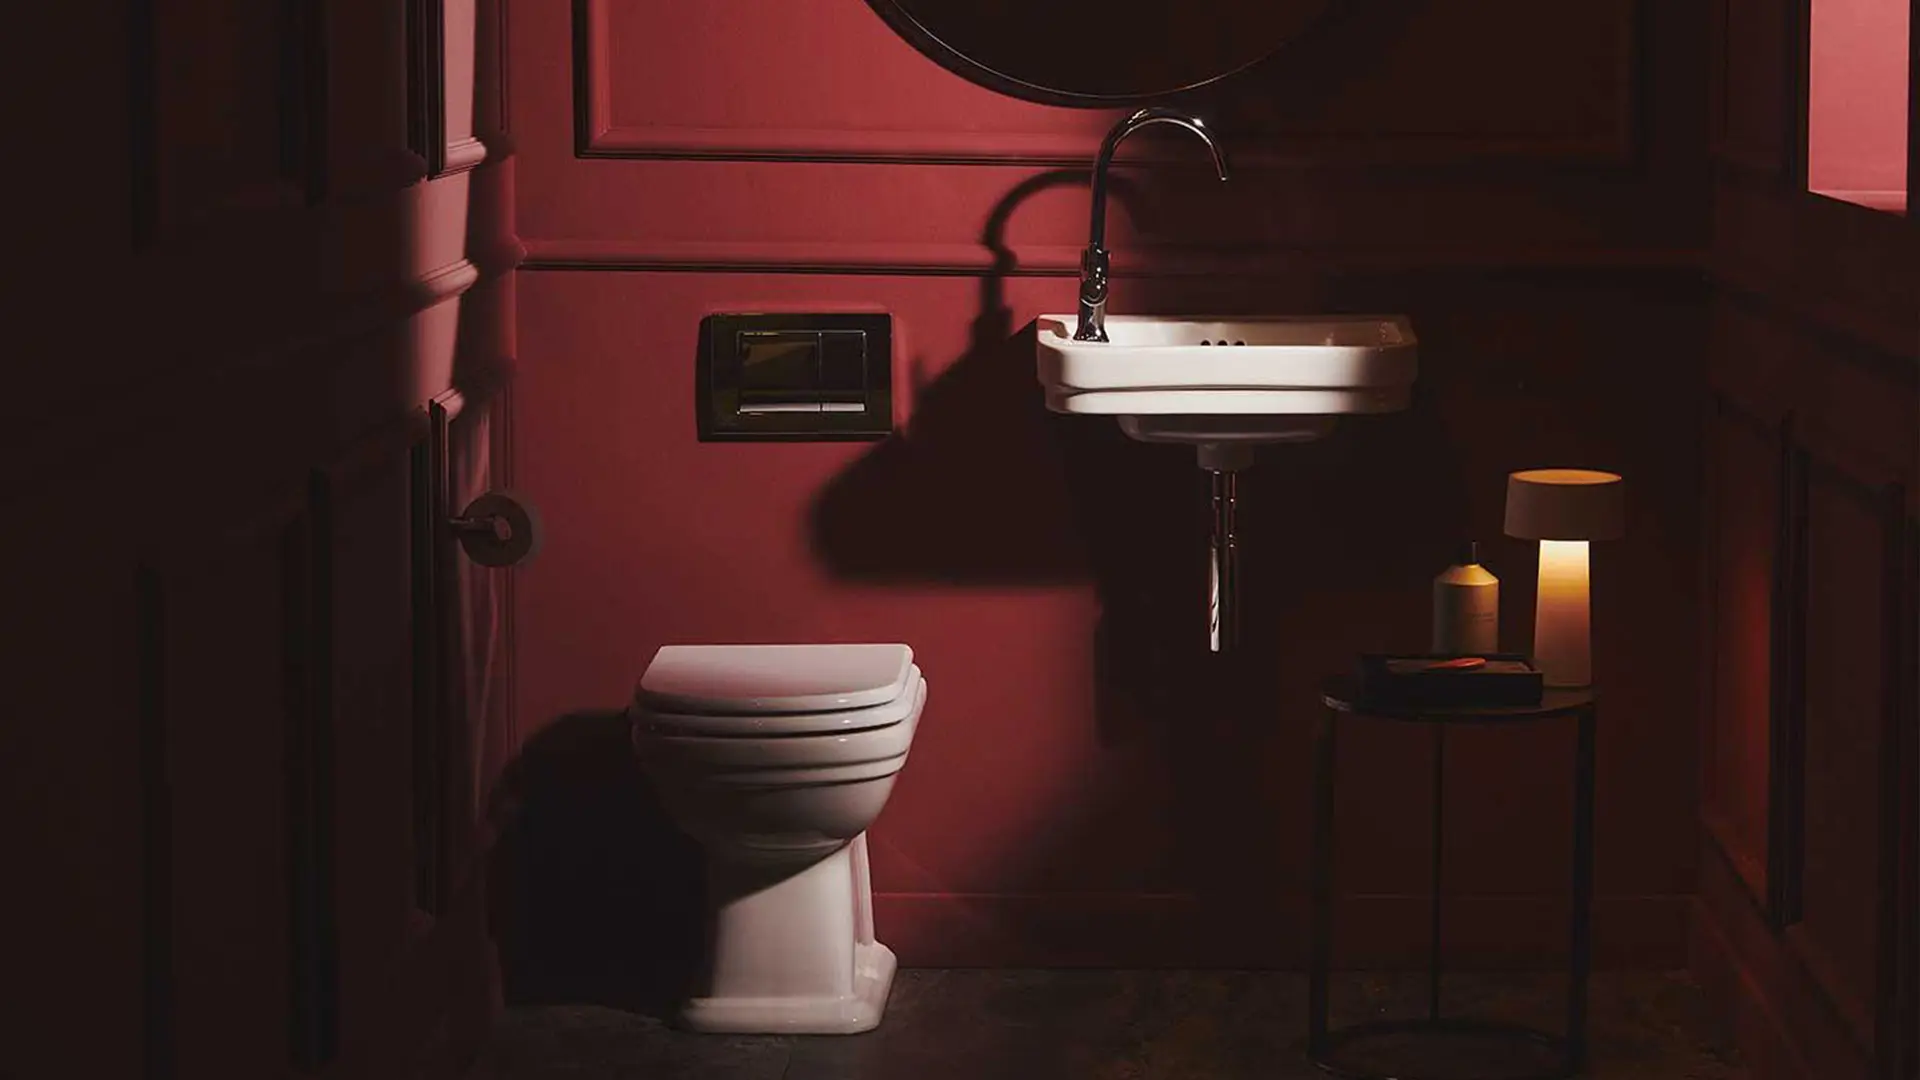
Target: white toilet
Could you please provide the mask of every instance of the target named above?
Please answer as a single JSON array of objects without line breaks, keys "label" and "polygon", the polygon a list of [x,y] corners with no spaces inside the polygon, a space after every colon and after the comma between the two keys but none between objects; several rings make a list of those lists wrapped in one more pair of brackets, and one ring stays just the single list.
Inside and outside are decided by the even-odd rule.
[{"label": "white toilet", "polygon": [[905,761],[926,699],[926,683],[904,644],[817,644],[813,645],[672,645],[659,649],[640,681],[631,711],[635,753],[667,812],[705,848],[711,942],[699,981],[677,1016],[682,1027],[702,1032],[840,1034],[871,1030],[882,1017],[896,965],[894,954],[874,939],[865,831],[880,812]]}]

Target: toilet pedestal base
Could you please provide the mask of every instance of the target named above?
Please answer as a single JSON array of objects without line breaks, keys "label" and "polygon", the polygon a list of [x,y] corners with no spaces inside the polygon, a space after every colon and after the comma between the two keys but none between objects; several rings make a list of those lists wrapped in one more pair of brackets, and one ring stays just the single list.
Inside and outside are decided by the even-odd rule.
[{"label": "toilet pedestal base", "polygon": [[881,1020],[897,962],[891,950],[874,940],[866,839],[864,833],[829,855],[784,878],[768,881],[762,874],[723,864],[709,864],[712,940],[704,987],[682,1005],[677,1019],[681,1027],[698,1032],[745,1034],[848,1034],[872,1030]]},{"label": "toilet pedestal base", "polygon": [[853,1034],[873,1030],[881,1020],[898,963],[890,948],[877,942],[863,942],[854,946],[854,973],[852,992],[843,996],[723,997],[697,997],[684,1002],[677,1017],[678,1025],[693,1032],[740,1034]]}]

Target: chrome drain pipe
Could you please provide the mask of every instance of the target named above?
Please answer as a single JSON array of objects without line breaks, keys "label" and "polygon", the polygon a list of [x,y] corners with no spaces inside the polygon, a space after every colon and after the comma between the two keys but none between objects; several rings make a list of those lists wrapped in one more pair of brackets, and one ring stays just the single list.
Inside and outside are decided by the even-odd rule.
[{"label": "chrome drain pipe", "polygon": [[1237,494],[1236,471],[1229,469],[1210,470],[1212,490],[1212,517],[1209,559],[1208,597],[1209,645],[1213,653],[1230,652],[1238,647],[1239,638],[1238,560],[1235,516]]}]

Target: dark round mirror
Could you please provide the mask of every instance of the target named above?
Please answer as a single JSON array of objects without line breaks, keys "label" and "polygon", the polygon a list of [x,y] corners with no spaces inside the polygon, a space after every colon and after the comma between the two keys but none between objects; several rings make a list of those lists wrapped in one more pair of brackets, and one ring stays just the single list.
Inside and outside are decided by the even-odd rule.
[{"label": "dark round mirror", "polygon": [[1105,107],[1137,104],[1194,90],[1260,63],[1302,32],[1331,6],[1334,0],[916,0],[868,0],[889,24],[928,56],[965,78],[1012,96],[1054,105]]}]

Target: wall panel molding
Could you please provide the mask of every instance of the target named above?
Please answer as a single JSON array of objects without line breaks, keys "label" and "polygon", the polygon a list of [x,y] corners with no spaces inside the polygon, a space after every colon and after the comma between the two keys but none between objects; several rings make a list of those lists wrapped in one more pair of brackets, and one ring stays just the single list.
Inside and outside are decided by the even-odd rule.
[{"label": "wall panel molding", "polygon": [[[785,243],[707,241],[544,239],[528,238],[524,270],[616,270],[674,272],[849,274],[900,276],[984,276],[1077,278],[1081,248],[1064,245],[1016,245],[1001,253],[982,244],[797,242]],[[1563,245],[1529,246],[1485,245],[1456,249],[1270,249],[1259,251],[1195,248],[1124,248],[1114,252],[1114,278],[1139,278],[1292,276],[1308,269],[1318,273],[1431,268],[1473,270],[1688,270],[1705,265],[1705,253],[1691,249],[1582,248]]]},{"label": "wall panel molding", "polygon": [[451,531],[452,501],[450,423],[464,405],[464,395],[453,389],[426,403],[422,414],[423,438],[412,450],[413,573],[414,591],[416,679],[411,731],[414,765],[410,788],[415,842],[413,871],[415,906],[430,917],[441,917],[454,882],[452,827],[453,786],[448,779],[456,765],[454,732],[456,691],[451,682],[457,672],[458,640],[458,603],[455,542]]},{"label": "wall panel molding", "polygon": [[489,153],[489,147],[484,141],[476,137],[468,136],[451,141],[445,145],[440,175],[458,174],[472,170],[485,161]]},{"label": "wall panel molding", "polygon": [[1920,949],[1920,909],[1913,886],[1912,869],[1920,853],[1920,825],[1914,818],[1916,773],[1913,764],[1916,718],[1920,711],[1920,631],[1920,576],[1916,576],[1914,524],[1908,512],[1911,481],[1896,479],[1882,483],[1879,504],[1883,535],[1882,673],[1878,807],[1880,834],[1877,862],[1879,959],[1875,976],[1873,1026],[1875,1056],[1888,1080],[1913,1077],[1920,1037],[1912,992],[1916,949]]},{"label": "wall panel molding", "polygon": [[435,444],[443,435],[443,425],[432,424],[433,430],[411,451],[409,500],[412,516],[409,533],[412,630],[412,688],[409,723],[410,761],[409,788],[413,906],[429,918],[422,924],[429,929],[444,911],[445,791],[443,776],[447,740],[442,726],[441,649],[437,630],[442,588],[435,575],[441,508],[445,506],[443,470],[436,467],[443,455],[435,452]]},{"label": "wall panel molding", "polygon": [[[1920,355],[1907,356],[1833,327],[1802,309],[1780,304],[1768,293],[1747,290],[1715,279],[1717,339],[1712,362],[1714,393],[1752,415],[1776,422],[1791,412],[1798,412],[1799,437],[1818,456],[1855,475],[1899,478],[1908,485],[1909,512],[1920,516],[1920,446],[1909,421],[1920,412]],[[1890,464],[1910,457],[1914,465],[1902,470]]]},{"label": "wall panel molding", "polygon": [[1712,83],[1715,87],[1713,127],[1710,136],[1713,155],[1723,168],[1776,188],[1786,184],[1792,123],[1789,115],[1788,74],[1794,62],[1788,7],[1797,0],[1721,0]]},{"label": "wall panel molding", "polygon": [[160,222],[160,173],[157,34],[155,0],[130,0],[127,6],[127,30],[126,83],[128,90],[128,164],[131,243],[136,250],[154,244]]},{"label": "wall panel molding", "polygon": [[334,599],[328,622],[336,629],[331,650],[331,739],[336,772],[330,786],[334,823],[330,848],[338,861],[334,892],[339,898],[339,1028],[345,1035],[343,1058],[361,1058],[359,1048],[378,1045],[394,1049],[408,1028],[394,1024],[393,987],[401,972],[419,960],[412,947],[434,920],[411,909],[405,889],[409,868],[409,720],[418,678],[418,644],[435,618],[414,613],[408,592],[417,584],[409,546],[414,530],[410,488],[412,459],[426,437],[423,411],[419,409],[353,436],[323,454],[308,486],[317,540],[329,540],[313,587]]},{"label": "wall panel molding", "polygon": [[1796,195],[1806,192],[1808,184],[1812,0],[1785,0],[1785,55],[1783,62],[1785,105],[1781,119],[1785,126],[1782,178]]},{"label": "wall panel molding", "polygon": [[[659,123],[631,123],[614,116],[608,0],[572,0],[573,106],[576,156],[587,158],[1054,167],[1087,167],[1098,150],[1105,125],[1047,132],[887,130],[778,126],[706,127]],[[1236,171],[1259,171],[1329,164],[1432,166],[1491,161],[1626,168],[1639,162],[1639,104],[1648,99],[1642,41],[1648,13],[1640,0],[1622,0],[1609,9],[1618,15],[1611,27],[1617,93],[1603,127],[1589,132],[1404,134],[1368,132],[1316,134],[1269,130],[1237,131],[1232,154]],[[1191,161],[1184,146],[1168,152],[1142,140],[1120,151],[1123,161]],[[1086,115],[1078,110],[1053,110],[1060,115]],[[622,61],[644,65],[644,56]]]},{"label": "wall panel molding", "polygon": [[1890,670],[1890,699],[1898,710],[1892,719],[1897,728],[1895,762],[1887,768],[1897,773],[1898,805],[1893,809],[1898,823],[1896,883],[1889,897],[1897,924],[1891,961],[1893,993],[1887,998],[1889,1032],[1893,1041],[1887,1072],[1889,1080],[1909,1080],[1920,1075],[1920,514],[1913,509],[1911,488],[1907,507],[1892,539],[1899,554],[1902,603],[1889,606],[1889,640],[1896,644],[1895,663]]},{"label": "wall panel molding", "polygon": [[139,727],[143,981],[142,1052],[143,1080],[173,1080],[176,1074],[174,1017],[175,939],[173,922],[172,789],[169,765],[165,667],[165,613],[160,575],[152,566],[140,565],[135,572],[135,626]]},{"label": "wall panel molding", "polygon": [[[1899,749],[1911,741],[1913,642],[1914,581],[1909,577],[1909,486],[1913,467],[1881,461],[1817,425],[1792,416],[1782,431],[1782,542],[1788,568],[1779,578],[1786,625],[1777,636],[1774,750],[1779,766],[1773,774],[1768,916],[1785,953],[1796,960],[1809,993],[1827,1008],[1880,1076],[1890,1077],[1904,1050],[1901,985],[1902,943],[1912,941],[1917,913],[1901,906],[1903,868],[1912,860],[1913,830],[1901,817],[1910,795]],[[1829,635],[1812,633],[1814,486],[1854,504],[1878,525],[1869,551],[1850,551],[1846,557],[1874,567],[1873,593],[1879,597],[1879,622],[1870,629],[1880,683],[1875,687],[1873,772],[1854,780],[1872,788],[1871,880],[1851,882],[1853,889],[1874,898],[1871,974],[1863,979],[1850,970],[1808,916],[1806,866],[1830,842],[1852,842],[1853,827],[1840,836],[1810,830],[1807,739],[1824,733],[1842,718],[1843,702],[1810,701],[1810,641]]]},{"label": "wall panel molding", "polygon": [[[143,535],[134,551],[134,616],[138,633],[146,880],[148,1028],[144,1050],[147,1077],[202,1075],[210,1068],[315,1068],[331,1058],[332,897],[327,859],[313,844],[326,836],[327,796],[313,786],[324,779],[325,692],[311,681],[327,669],[326,607],[314,603],[316,522],[308,493],[278,486],[235,500],[236,490],[177,492],[176,512],[202,519],[196,531]],[[230,903],[248,903],[253,917],[228,925],[219,913]],[[234,759],[250,762],[245,772],[232,769]],[[178,976],[199,966],[208,976]]]},{"label": "wall panel molding", "polygon": [[[238,95],[262,94],[272,101],[273,163],[262,174],[207,186],[203,176],[197,186],[168,166],[167,149],[184,143],[167,129],[185,118],[167,108],[180,72],[209,67],[208,58],[176,55],[173,50],[192,38],[180,37],[190,27],[175,27],[182,13],[151,0],[130,0],[127,71],[130,96],[129,137],[132,243],[137,250],[153,247],[171,235],[209,228],[240,228],[238,223],[261,213],[320,204],[328,185],[328,0],[265,0],[248,10],[271,11],[273,67],[271,86],[230,85],[225,92]],[[236,140],[259,138],[259,131],[233,130],[225,134]],[[238,162],[227,160],[220,166],[230,172]],[[207,119],[204,109],[193,118]]]},{"label": "wall panel molding", "polygon": [[1714,196],[1715,226],[1711,267],[1717,282],[1727,289],[1759,299],[1818,335],[1844,338],[1893,357],[1920,364],[1920,319],[1915,316],[1914,297],[1920,294],[1920,245],[1913,244],[1913,229],[1898,217],[1800,191],[1784,190],[1758,176],[1723,169]]},{"label": "wall panel molding", "polygon": [[[1910,229],[1920,234],[1920,0],[1912,0],[1909,12],[1909,36],[1908,77],[1910,92],[1908,107],[1907,169],[1907,195],[1905,219]],[[1920,1076],[1920,1003],[1912,1011],[1915,1045],[1909,1052],[1909,1060],[1905,1080]]]},{"label": "wall panel molding", "polygon": [[335,795],[333,689],[333,532],[332,494],[324,474],[310,476],[305,514],[284,536],[283,627],[285,693],[287,920],[289,943],[289,1062],[303,1071],[317,1071],[333,1060],[339,1051],[339,959],[333,847]]},{"label": "wall panel molding", "polygon": [[474,87],[449,86],[448,49],[473,46],[474,26],[466,25],[464,33],[448,34],[448,0],[406,0],[407,43],[408,145],[424,166],[426,180],[466,172],[480,165],[488,155],[488,146],[471,132],[450,132],[448,114],[452,96],[463,93],[471,99]]},{"label": "wall panel molding", "polygon": [[406,5],[408,113],[408,144],[414,154],[422,159],[428,179],[439,175],[446,169],[447,147],[445,125],[446,74],[444,0],[408,0]]},{"label": "wall panel molding", "polygon": [[1769,743],[1767,860],[1768,866],[1766,908],[1770,924],[1780,931],[1800,921],[1803,910],[1805,772],[1806,766],[1806,649],[1809,511],[1809,456],[1796,437],[1797,417],[1789,412],[1779,428],[1773,586],[1770,601],[1770,690],[1767,726]]},{"label": "wall panel molding", "polygon": [[[89,424],[77,426],[65,420],[19,433],[19,452],[28,463],[60,459],[61,469],[22,467],[22,483],[2,500],[26,504],[43,493],[41,485],[65,484],[85,470],[89,461],[104,462],[156,422],[178,417],[180,401],[244,372],[252,379],[287,369],[314,352],[387,331],[439,306],[456,301],[485,282],[501,279],[520,265],[525,250],[511,242],[418,275],[389,280],[310,314],[286,339],[263,347],[238,342],[233,349],[211,348],[188,382],[170,374],[116,388],[116,394],[88,401]],[[506,363],[501,357],[488,357],[488,363]]]},{"label": "wall panel molding", "polygon": [[[1708,736],[1703,745],[1703,776],[1700,814],[1705,838],[1742,885],[1753,909],[1772,926],[1779,923],[1783,844],[1778,808],[1781,783],[1791,772],[1781,760],[1780,737],[1782,710],[1779,671],[1783,646],[1782,608],[1788,594],[1782,577],[1789,572],[1784,539],[1793,531],[1787,505],[1791,418],[1717,388],[1708,393],[1706,437],[1703,559],[1705,564],[1704,656],[1715,658],[1703,680]],[[1738,488],[1749,493],[1759,480],[1773,492],[1772,521],[1767,533],[1768,589],[1765,611],[1770,636],[1766,662],[1767,694],[1758,714],[1741,714],[1741,725],[1763,728],[1768,749],[1765,779],[1759,787],[1764,805],[1756,816],[1744,801],[1724,806],[1722,786],[1732,784],[1751,797],[1741,775],[1721,777],[1714,770],[1723,766],[1716,741],[1734,689],[1722,684],[1719,656],[1729,645],[1722,638],[1723,579],[1736,553],[1723,549],[1725,526],[1720,517],[1743,501],[1733,494],[1736,480],[1720,463],[1730,435],[1744,442],[1748,462],[1766,458],[1763,476],[1756,467],[1749,470]],[[1749,833],[1757,815],[1760,836],[1742,836],[1741,821],[1746,820]],[[1738,631],[1741,615],[1734,615],[1728,628]]]}]

